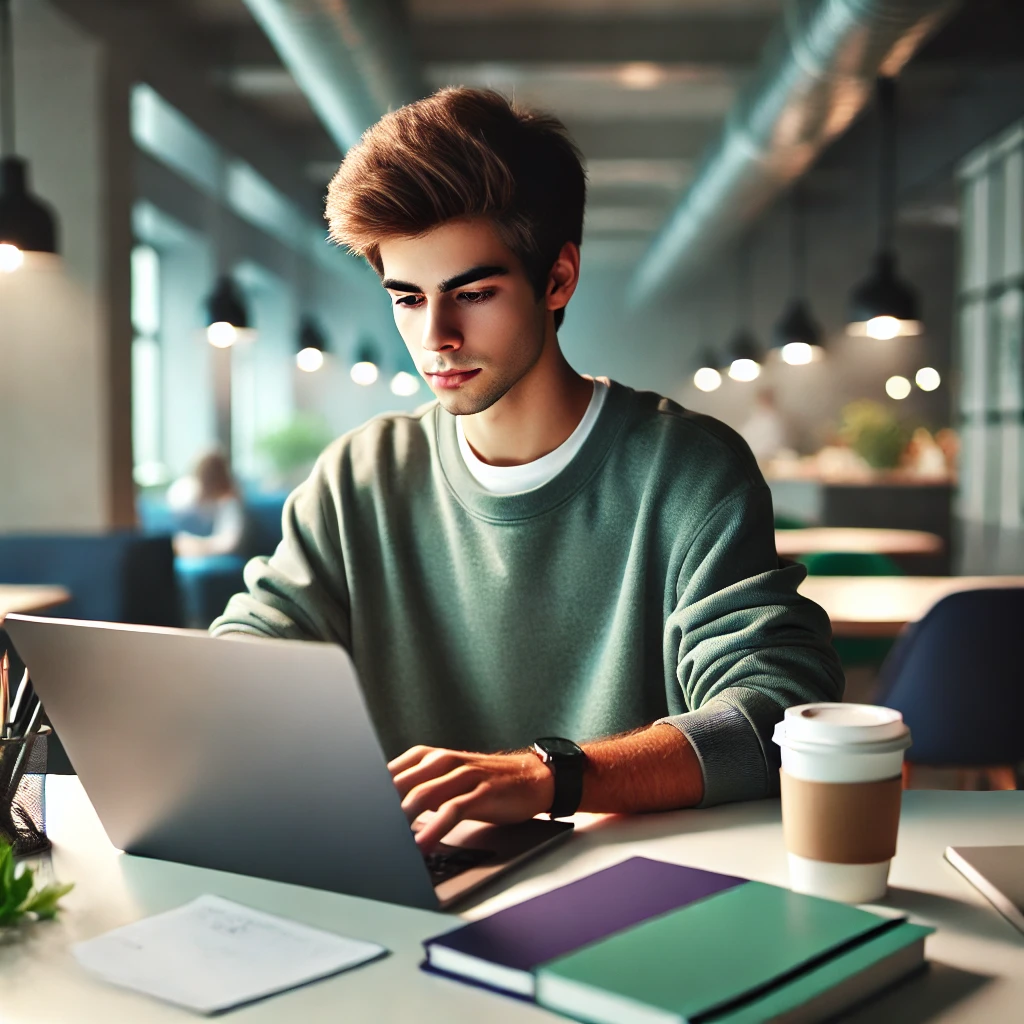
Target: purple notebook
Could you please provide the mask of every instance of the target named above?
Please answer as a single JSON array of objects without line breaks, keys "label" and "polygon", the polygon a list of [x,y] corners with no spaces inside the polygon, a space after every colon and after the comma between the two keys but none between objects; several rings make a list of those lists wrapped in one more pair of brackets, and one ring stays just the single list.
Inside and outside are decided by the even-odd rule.
[{"label": "purple notebook", "polygon": [[534,968],[619,931],[744,883],[744,879],[636,856],[588,876],[425,942],[427,969],[528,999],[534,996]]}]

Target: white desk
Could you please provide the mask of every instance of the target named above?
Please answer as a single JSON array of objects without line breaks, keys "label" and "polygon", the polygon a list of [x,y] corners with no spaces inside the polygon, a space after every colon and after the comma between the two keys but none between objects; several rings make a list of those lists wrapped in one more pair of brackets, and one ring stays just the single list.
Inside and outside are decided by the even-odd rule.
[{"label": "white desk", "polygon": [[[110,846],[75,778],[52,777],[48,789],[56,877],[77,883],[58,922],[31,926],[20,943],[0,943],[0,1019],[5,1024],[106,1024],[196,1021],[191,1013],[101,984],[84,973],[69,954],[68,944],[210,892],[337,932],[383,943],[393,952],[388,958],[365,967],[234,1012],[226,1019],[239,1024],[288,1021],[364,1024],[478,1024],[565,1021],[538,1008],[420,972],[421,940],[458,924],[454,917],[168,863],[121,856]],[[893,869],[891,902],[941,930],[927,941],[931,970],[848,1018],[860,1022],[970,1021],[997,1024],[1024,1019],[1024,940],[940,857],[945,845],[1024,844],[1024,792],[971,793],[914,791],[906,793],[899,851]],[[782,884],[786,876],[777,801],[766,802],[629,819],[579,815],[578,836],[512,877],[507,887],[463,916],[476,917],[638,853]]]}]

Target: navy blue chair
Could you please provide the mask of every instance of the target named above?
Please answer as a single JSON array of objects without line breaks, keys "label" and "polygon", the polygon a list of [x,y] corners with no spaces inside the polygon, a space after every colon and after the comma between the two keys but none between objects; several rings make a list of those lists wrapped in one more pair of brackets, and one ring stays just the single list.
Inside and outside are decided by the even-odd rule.
[{"label": "navy blue chair", "polygon": [[900,710],[914,738],[907,760],[912,764],[1000,769],[1002,779],[1013,778],[1013,770],[1024,761],[1024,686],[1021,679],[1024,656],[1024,588],[970,590],[950,595],[934,606],[929,613],[902,636],[881,668],[881,695],[877,703]]},{"label": "navy blue chair", "polygon": [[[129,530],[98,534],[0,534],[0,580],[7,583],[36,584],[59,584],[70,590],[72,600],[48,613],[61,617],[160,626],[178,626],[183,624],[170,536],[144,536]],[[47,746],[47,772],[59,774],[74,772],[58,739],[54,734]],[[5,631],[0,630],[0,649],[10,649],[12,673],[18,679],[24,667]]]},{"label": "navy blue chair", "polygon": [[177,626],[181,624],[181,613],[170,536],[145,536],[133,531],[116,531],[102,534],[18,534],[0,535],[0,581],[7,583],[40,584],[47,583],[63,585],[72,593],[72,600],[52,613],[63,617],[160,626]]}]

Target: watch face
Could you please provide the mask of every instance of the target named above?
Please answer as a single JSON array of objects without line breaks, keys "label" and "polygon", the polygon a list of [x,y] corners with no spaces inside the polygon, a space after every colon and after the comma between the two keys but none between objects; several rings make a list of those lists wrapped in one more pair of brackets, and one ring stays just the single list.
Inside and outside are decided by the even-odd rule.
[{"label": "watch face", "polygon": [[545,750],[549,756],[556,757],[571,757],[578,756],[581,752],[580,747],[575,743],[567,739],[556,737],[547,737],[536,741],[537,745]]}]

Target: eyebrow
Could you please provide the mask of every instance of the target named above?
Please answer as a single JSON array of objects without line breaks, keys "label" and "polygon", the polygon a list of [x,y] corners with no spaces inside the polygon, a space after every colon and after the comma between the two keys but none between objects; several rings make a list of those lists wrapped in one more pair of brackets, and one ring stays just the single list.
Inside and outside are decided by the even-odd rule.
[{"label": "eyebrow", "polygon": [[[499,265],[479,265],[442,281],[438,286],[438,291],[443,294],[460,287],[491,277],[508,275],[509,271],[507,267]],[[417,285],[394,279],[388,278],[382,281],[383,288],[390,290],[409,293],[424,293],[424,289]]]}]

